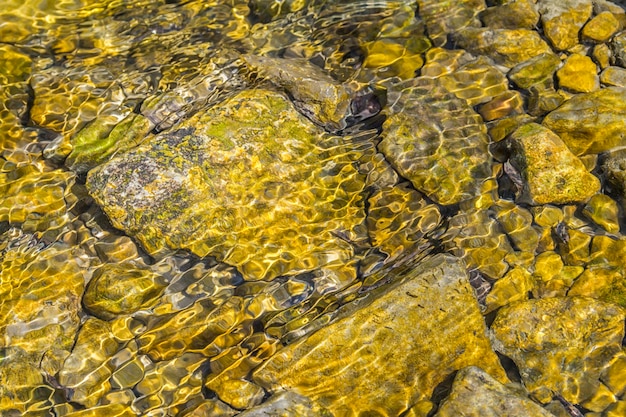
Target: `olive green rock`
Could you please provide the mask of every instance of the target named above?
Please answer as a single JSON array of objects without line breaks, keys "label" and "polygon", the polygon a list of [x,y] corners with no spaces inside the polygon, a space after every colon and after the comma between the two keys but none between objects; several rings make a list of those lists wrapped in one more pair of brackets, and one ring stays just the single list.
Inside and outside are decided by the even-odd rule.
[{"label": "olive green rock", "polygon": [[583,208],[583,214],[600,226],[609,233],[618,233],[620,229],[619,222],[619,208],[617,202],[605,194],[598,194],[593,196]]},{"label": "olive green rock", "polygon": [[152,306],[157,300],[165,288],[166,284],[163,278],[146,268],[139,267],[129,262],[125,262],[117,264],[105,264],[96,270],[88,284],[83,297],[83,305],[92,315],[106,320],[114,318],[119,315],[130,314],[140,309]]},{"label": "olive green rock", "polygon": [[579,43],[579,31],[591,16],[593,7],[591,0],[539,0],[537,6],[540,13],[545,35],[557,50],[566,50],[573,47]]},{"label": "olive green rock", "polygon": [[455,377],[450,395],[443,401],[434,417],[455,417],[459,416],[470,417],[490,417],[513,416],[540,417],[553,417],[553,414],[545,410],[538,404],[534,402],[517,389],[517,390],[502,384],[480,368],[475,366],[471,366],[460,370]]},{"label": "olive green rock", "polygon": [[600,183],[598,178],[587,172],[581,161],[573,155],[558,136],[543,126],[535,123],[531,123],[517,129],[510,137],[512,151],[511,162],[520,172],[525,180],[521,198],[533,204],[560,204],[585,201],[600,190]]},{"label": "olive green rock", "polygon": [[611,191],[622,198],[626,197],[626,151],[619,149],[614,151],[609,152],[608,156],[602,166],[603,170],[606,175]]},{"label": "olive green rock", "polygon": [[457,46],[475,54],[485,55],[491,58],[494,62],[508,67],[512,67],[538,55],[545,53],[551,53],[552,51],[548,44],[543,40],[537,32],[527,29],[502,29],[480,28],[468,28],[454,34],[453,37],[457,44]]},{"label": "olive green rock", "polygon": [[349,263],[353,249],[347,241],[358,241],[366,232],[364,227],[365,213],[362,192],[366,178],[354,166],[359,154],[342,138],[328,135],[297,112],[284,94],[258,89],[240,93],[220,105],[195,115],[168,132],[90,171],[87,180],[87,188],[115,226],[136,237],[150,254],[166,253],[170,250],[186,249],[201,257],[210,256],[240,268],[247,280],[271,279],[277,276],[326,267],[354,275]]},{"label": "olive green rock", "polygon": [[545,117],[542,124],[557,134],[575,155],[580,155],[603,152],[615,147],[626,145],[626,138],[622,133],[626,128],[626,88],[616,87],[607,87],[594,92],[575,95]]},{"label": "olive green rock", "polygon": [[309,336],[284,347],[253,373],[253,380],[271,391],[285,389],[303,395],[336,415],[354,415],[366,413],[381,415],[398,415],[417,402],[428,402],[436,386],[454,371],[472,365],[479,365],[501,382],[506,382],[506,377],[486,337],[484,324],[463,264],[450,255],[437,255],[412,268],[397,272],[391,287],[383,286],[342,308],[333,322]]},{"label": "olive green rock", "polygon": [[496,348],[501,353],[511,358],[519,368],[524,386],[541,402],[550,402],[554,393],[558,393],[572,404],[577,404],[594,396],[600,384],[600,373],[622,349],[621,345],[624,334],[624,324],[625,312],[621,307],[584,297],[557,297],[516,302],[500,309],[491,327]]},{"label": "olive green rock", "polygon": [[430,79],[423,78],[400,83],[390,95],[390,100],[393,104],[384,125],[384,133],[379,149],[402,176],[410,180],[416,188],[430,198],[443,205],[455,204],[480,194],[484,183],[491,175],[490,163],[485,157],[488,153],[488,137],[482,119],[466,101],[458,98]]}]

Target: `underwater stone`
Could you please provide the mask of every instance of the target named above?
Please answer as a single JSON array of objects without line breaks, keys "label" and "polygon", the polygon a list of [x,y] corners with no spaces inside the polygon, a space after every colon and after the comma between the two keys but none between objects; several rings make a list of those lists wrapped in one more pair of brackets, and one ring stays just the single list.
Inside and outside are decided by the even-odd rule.
[{"label": "underwater stone", "polygon": [[557,50],[567,50],[577,45],[579,41],[578,36],[579,31],[591,16],[592,12],[592,0],[539,0],[537,6],[540,13],[545,35]]},{"label": "underwater stone", "polygon": [[248,409],[260,404],[265,394],[264,390],[257,385],[244,379],[239,379],[231,378],[225,374],[221,374],[216,377],[209,377],[205,383],[205,386],[216,393],[220,400],[232,407],[236,409]]},{"label": "underwater stone", "polygon": [[[279,59],[249,55],[244,57],[247,63],[258,72],[261,76],[266,77],[273,83],[285,89],[291,97],[296,108],[313,122],[331,131],[339,131],[347,126],[347,119],[351,114],[353,93],[347,86],[336,81],[320,68],[303,59]],[[372,108],[370,116],[378,113],[379,108]]]},{"label": "underwater stone", "polygon": [[89,318],[82,325],[71,353],[64,363],[58,377],[59,383],[72,390],[70,400],[89,407],[95,406],[103,395],[111,389],[109,378],[111,374],[111,368],[108,363],[111,356],[117,352],[119,345],[111,333],[111,327],[109,323],[95,318]]},{"label": "underwater stone", "polygon": [[612,52],[607,44],[603,43],[594,46],[591,55],[594,60],[599,66],[602,70],[603,69],[607,68],[611,63]]},{"label": "underwater stone", "polygon": [[291,417],[295,416],[304,417],[333,417],[333,414],[313,402],[308,398],[291,391],[282,391],[273,395],[265,402],[238,415],[240,417],[259,417],[263,416],[282,417]]},{"label": "underwater stone", "polygon": [[626,127],[626,88],[614,87],[607,87],[594,92],[575,95],[566,101],[558,108],[547,115],[542,123],[560,137],[575,155],[580,155],[603,152],[612,148],[626,144],[626,136],[622,135]]},{"label": "underwater stone", "polygon": [[416,191],[410,188],[407,183],[401,183],[392,188],[385,188],[375,193],[368,198],[368,213],[367,217],[368,233],[373,245],[388,256],[385,262],[390,262],[401,256],[413,256],[431,247],[431,243],[427,241],[427,235],[440,225],[441,215],[436,205],[427,203],[423,197]]},{"label": "underwater stone", "polygon": [[506,275],[495,282],[491,290],[485,299],[486,309],[485,314],[516,301],[524,300],[528,299],[530,291],[534,289],[534,281],[530,273],[525,268],[517,267],[508,271]]},{"label": "underwater stone", "polygon": [[587,267],[583,273],[576,279],[568,293],[569,296],[585,296],[607,302],[616,304],[626,308],[626,274],[623,267],[617,267],[606,265],[592,265]]},{"label": "underwater stone", "polygon": [[619,208],[616,201],[604,194],[597,194],[592,197],[583,209],[583,214],[610,233],[618,233],[620,229],[619,222]]},{"label": "underwater stone", "polygon": [[613,34],[614,34],[620,29],[620,23],[610,11],[604,11],[592,18],[582,29],[582,36],[584,38],[599,42],[605,42],[609,40]]},{"label": "underwater stone", "polygon": [[532,29],[536,27],[540,17],[535,4],[534,0],[513,0],[504,2],[500,5],[488,8],[479,15],[485,26],[495,29]]},{"label": "underwater stone", "polygon": [[512,67],[538,55],[545,53],[551,53],[552,51],[548,44],[543,40],[537,32],[526,29],[501,29],[479,28],[469,28],[458,32],[453,35],[458,47],[463,48],[472,53],[490,57],[494,62],[508,67]]},{"label": "underwater stone", "polygon": [[559,87],[564,88],[573,92],[590,92],[598,90],[600,87],[599,78],[597,74],[597,67],[589,57],[578,54],[572,54],[567,59],[562,67],[556,72],[559,83]]},{"label": "underwater stone", "polygon": [[602,166],[607,178],[608,182],[611,186],[611,190],[622,198],[626,197],[626,152],[621,149],[609,152],[608,156]]},{"label": "underwater stone", "polygon": [[17,48],[6,43],[3,43],[0,47],[0,60],[3,64],[0,68],[0,85],[4,86],[10,84],[27,81],[31,74],[32,68],[32,59]]},{"label": "underwater stone", "polygon": [[384,133],[379,149],[402,176],[410,180],[416,188],[430,198],[443,205],[454,204],[476,196],[481,193],[483,183],[491,176],[490,162],[484,157],[488,154],[488,138],[482,118],[463,100],[459,99],[444,88],[439,86],[436,80],[422,78],[400,83],[390,95],[389,101],[393,103],[389,110],[387,119],[383,127]]},{"label": "underwater stone", "polygon": [[159,135],[149,142],[90,171],[87,180],[87,188],[115,226],[137,238],[148,252],[154,255],[177,249],[186,249],[201,257],[210,256],[240,268],[247,280],[271,279],[277,276],[327,267],[353,277],[355,271],[349,263],[353,249],[346,240],[357,241],[364,232],[365,211],[362,193],[366,177],[354,167],[359,154],[340,138],[327,135],[297,112],[283,94],[258,89],[244,92],[205,112],[199,113],[177,126],[175,130]]},{"label": "underwater stone", "polygon": [[460,370],[455,377],[450,395],[442,402],[437,412],[433,417],[490,417],[513,416],[540,417],[553,417],[553,415],[531,400],[521,392],[515,390],[501,383],[477,366],[472,366]]},{"label": "underwater stone", "polygon": [[148,269],[139,267],[130,262],[123,262],[118,264],[105,264],[96,270],[87,286],[83,299],[83,304],[88,311],[95,316],[107,320],[112,319],[120,315],[129,314],[141,309],[152,306],[157,300],[165,288],[166,284],[163,278]]},{"label": "underwater stone", "polygon": [[463,264],[452,256],[439,254],[397,274],[390,287],[384,286],[369,292],[367,296],[343,307],[334,321],[306,338],[285,346],[253,373],[253,380],[271,391],[283,389],[292,390],[307,397],[336,415],[350,415],[369,412],[390,415],[399,415],[415,402],[429,400],[436,386],[454,371],[467,366],[479,365],[500,381],[506,382],[506,377],[486,338],[484,324]]},{"label": "underwater stone", "polygon": [[559,57],[552,53],[543,53],[527,60],[517,65],[510,70],[508,74],[509,79],[516,85],[521,88],[528,88],[533,85],[540,83],[552,78],[554,73],[561,63]]},{"label": "underwater stone", "polygon": [[55,374],[59,369],[62,362],[71,350],[80,321],[80,300],[84,287],[86,271],[81,265],[81,252],[72,247],[59,242],[45,247],[31,235],[10,236],[11,230],[0,236],[0,297],[3,301],[0,305],[0,347],[20,347],[37,358],[37,363],[46,373]]},{"label": "underwater stone", "polygon": [[621,345],[624,334],[625,310],[617,306],[588,298],[578,297],[557,297],[516,302],[500,309],[491,327],[493,333],[496,349],[513,360],[519,368],[523,384],[537,399],[550,401],[553,392],[560,393],[569,403],[578,404],[594,396],[600,384],[599,377],[603,368],[612,362],[614,356],[622,351]]},{"label": "underwater stone", "polygon": [[447,41],[447,35],[458,31],[466,27],[480,27],[480,21],[477,16],[480,11],[486,9],[485,0],[463,0],[451,2],[442,2],[438,0],[418,0],[417,3],[420,17],[425,21],[428,33],[435,46],[443,46]]},{"label": "underwater stone", "polygon": [[524,179],[523,193],[522,198],[533,204],[560,204],[585,201],[600,190],[600,183],[597,177],[587,172],[583,164],[576,156],[572,154],[559,137],[548,129],[536,123],[531,123],[517,129],[511,136],[512,157],[511,162],[521,173]]},{"label": "underwater stone", "polygon": [[622,87],[626,87],[626,69],[620,67],[614,66],[607,66],[600,74],[600,82],[605,85],[610,86]]}]

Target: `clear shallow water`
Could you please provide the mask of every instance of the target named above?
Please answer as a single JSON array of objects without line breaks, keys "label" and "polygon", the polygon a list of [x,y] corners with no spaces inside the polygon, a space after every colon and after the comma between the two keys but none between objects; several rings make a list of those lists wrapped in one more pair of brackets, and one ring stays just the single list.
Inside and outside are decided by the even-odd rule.
[{"label": "clear shallow water", "polygon": [[[325,326],[350,302],[366,299],[430,255],[443,251],[462,258],[485,314],[518,299],[565,296],[576,279],[600,264],[621,271],[621,198],[618,192],[603,194],[607,212],[585,203],[530,204],[520,196],[518,173],[506,162],[509,150],[496,144],[517,125],[538,120],[552,108],[532,105],[532,92],[510,83],[510,63],[466,46],[474,55],[458,51],[446,35],[466,26],[481,26],[474,3],[461,3],[443,14],[443,3],[422,3],[417,16],[414,2],[288,2],[280,12],[276,2],[6,3],[0,18],[2,150],[0,220],[2,259],[0,321],[3,353],[0,410],[6,414],[83,415],[187,415],[197,409],[209,415],[231,415],[269,398],[273,390],[259,386],[251,373],[279,350]],[[592,286],[578,293],[622,304],[619,291],[606,294]],[[539,93],[543,97],[560,92],[561,102],[573,93],[555,86]],[[529,49],[521,61],[551,49],[547,43]],[[590,172],[597,163],[594,156],[581,157]],[[593,171],[609,192],[602,171]],[[342,398],[358,412],[359,403]]]}]

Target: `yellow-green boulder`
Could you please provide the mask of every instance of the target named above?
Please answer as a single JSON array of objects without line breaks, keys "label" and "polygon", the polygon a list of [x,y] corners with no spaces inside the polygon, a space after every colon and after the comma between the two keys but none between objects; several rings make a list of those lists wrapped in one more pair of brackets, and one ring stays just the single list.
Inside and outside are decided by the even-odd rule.
[{"label": "yellow-green boulder", "polygon": [[282,348],[253,373],[253,380],[271,391],[287,389],[305,396],[336,415],[353,415],[367,413],[381,415],[398,415],[417,402],[428,402],[436,386],[454,371],[473,365],[480,366],[502,383],[507,380],[497,358],[492,351],[485,333],[484,323],[463,265],[450,255],[438,255],[393,278],[396,283],[389,288],[381,287],[369,293],[366,298],[355,301],[342,308],[333,322],[307,337]]},{"label": "yellow-green boulder", "polygon": [[572,404],[578,404],[594,396],[600,384],[599,378],[603,368],[611,363],[614,357],[622,351],[621,343],[624,336],[624,326],[625,310],[620,307],[589,298],[577,297],[557,297],[516,302],[500,309],[491,327],[496,348],[501,353],[511,358],[519,368],[523,384],[540,402],[549,402],[557,392]]},{"label": "yellow-green boulder", "polygon": [[626,127],[626,88],[616,87],[607,87],[594,92],[579,94],[572,97],[555,110],[549,113],[544,119],[542,124],[557,134],[567,145],[570,150],[576,155],[580,155],[603,152],[612,148],[626,144],[626,136],[622,135]]},{"label": "yellow-green boulder", "polygon": [[561,204],[585,201],[600,190],[600,182],[596,177],[587,172],[581,161],[573,155],[558,136],[545,127],[535,123],[531,123],[517,129],[511,136],[512,157],[511,162],[522,174],[524,181],[522,198],[533,204]]}]

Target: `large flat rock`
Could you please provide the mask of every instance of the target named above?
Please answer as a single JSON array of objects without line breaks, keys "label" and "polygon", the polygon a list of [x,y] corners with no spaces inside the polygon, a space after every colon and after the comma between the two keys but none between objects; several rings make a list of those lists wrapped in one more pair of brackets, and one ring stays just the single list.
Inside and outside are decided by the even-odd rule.
[{"label": "large flat rock", "polygon": [[198,113],[176,127],[155,137],[149,137],[144,144],[90,171],[87,181],[88,190],[114,225],[140,241],[151,255],[183,248],[201,257],[210,256],[238,267],[247,279],[271,279],[277,276],[322,268],[349,269],[353,251],[348,241],[355,241],[366,234],[363,190],[365,178],[356,167],[358,156],[341,137],[329,135],[300,114],[282,93],[259,89],[242,92],[219,105]]},{"label": "large flat rock", "polygon": [[337,320],[308,337],[283,348],[253,373],[253,380],[271,391],[286,389],[301,394],[338,416],[367,415],[383,415],[396,416],[417,404],[417,408],[428,403],[435,387],[455,371],[470,365],[479,365],[489,373],[501,381],[506,381],[506,377],[486,335],[486,329],[464,267],[457,259],[449,255],[436,255],[413,268],[399,273],[391,287],[374,290],[365,297],[345,306]]}]

